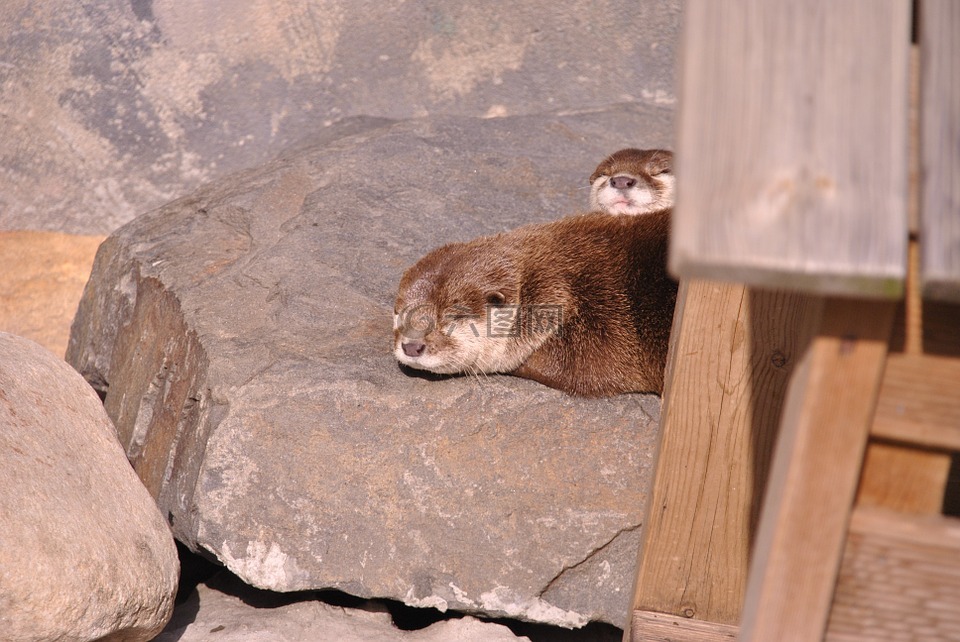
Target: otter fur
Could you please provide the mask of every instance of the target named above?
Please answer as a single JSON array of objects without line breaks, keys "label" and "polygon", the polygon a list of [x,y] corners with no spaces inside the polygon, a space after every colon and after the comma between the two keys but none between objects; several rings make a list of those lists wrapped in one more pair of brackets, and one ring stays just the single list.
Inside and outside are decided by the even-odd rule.
[{"label": "otter fur", "polygon": [[677,285],[666,272],[669,209],[638,216],[613,216],[598,212],[573,216],[547,223],[527,225],[508,232],[436,248],[407,270],[401,279],[395,308],[394,355],[404,365],[437,373],[506,373],[534,380],[573,395],[598,397],[630,392],[661,393]]}]

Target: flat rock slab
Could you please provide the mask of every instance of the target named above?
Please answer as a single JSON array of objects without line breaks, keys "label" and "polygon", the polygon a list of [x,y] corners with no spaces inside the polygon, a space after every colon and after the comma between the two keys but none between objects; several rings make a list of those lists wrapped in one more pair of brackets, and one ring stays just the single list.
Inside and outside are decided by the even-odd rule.
[{"label": "flat rock slab", "polygon": [[163,628],[172,613],[179,569],[175,543],[162,516],[127,462],[99,398],[71,367],[34,342],[0,331],[0,632],[2,639],[16,642],[107,639],[133,642],[150,640]]},{"label": "flat rock slab", "polygon": [[213,554],[248,583],[277,591],[336,588],[361,597],[392,597],[411,605],[511,617],[573,627],[595,620],[624,625],[659,412],[659,398],[636,394],[598,401],[573,398],[530,381],[504,376],[431,380],[402,373],[391,354],[393,301],[402,271],[434,246],[573,213],[587,203],[587,178],[598,161],[619,146],[668,146],[672,129],[669,111],[631,106],[584,114],[485,119],[449,117],[400,122],[293,152],[257,170],[230,177],[130,222],[102,245],[73,327],[67,360],[101,390],[132,462],[184,543]]}]

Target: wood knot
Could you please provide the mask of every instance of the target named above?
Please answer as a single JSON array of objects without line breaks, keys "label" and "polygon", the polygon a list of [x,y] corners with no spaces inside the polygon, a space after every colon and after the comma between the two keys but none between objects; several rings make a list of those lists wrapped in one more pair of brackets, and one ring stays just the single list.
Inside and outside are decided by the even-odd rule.
[{"label": "wood knot", "polygon": [[774,352],[771,356],[770,360],[772,365],[776,368],[783,368],[787,364],[788,360],[787,356],[782,352],[778,350]]}]

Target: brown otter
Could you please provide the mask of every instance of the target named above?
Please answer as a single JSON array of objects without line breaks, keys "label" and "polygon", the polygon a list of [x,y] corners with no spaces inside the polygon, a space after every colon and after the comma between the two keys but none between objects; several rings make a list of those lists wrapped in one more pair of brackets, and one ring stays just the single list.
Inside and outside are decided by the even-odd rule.
[{"label": "brown otter", "polygon": [[672,171],[673,155],[671,151],[658,149],[644,150],[628,148],[613,153],[601,162],[589,179],[591,186],[590,203],[591,209],[612,214],[639,215],[670,208],[674,205],[674,177]]},{"label": "brown otter", "polygon": [[394,353],[401,364],[438,373],[506,373],[532,379],[574,395],[605,396],[628,392],[661,392],[677,284],[666,273],[667,239],[670,213],[669,209],[643,216],[611,216],[598,212],[567,217],[550,223],[528,225],[505,233],[442,246],[426,255],[402,276],[395,308]]}]

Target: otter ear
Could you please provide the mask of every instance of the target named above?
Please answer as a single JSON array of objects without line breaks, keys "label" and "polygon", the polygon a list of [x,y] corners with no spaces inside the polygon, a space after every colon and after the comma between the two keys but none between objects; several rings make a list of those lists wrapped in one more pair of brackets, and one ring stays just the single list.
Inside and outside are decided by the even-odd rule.
[{"label": "otter ear", "polygon": [[661,152],[657,157],[657,165],[655,175],[668,174],[672,174],[672,156]]},{"label": "otter ear", "polygon": [[486,303],[489,305],[496,306],[503,305],[506,301],[506,297],[502,292],[498,291],[495,291],[487,293],[486,298]]}]

